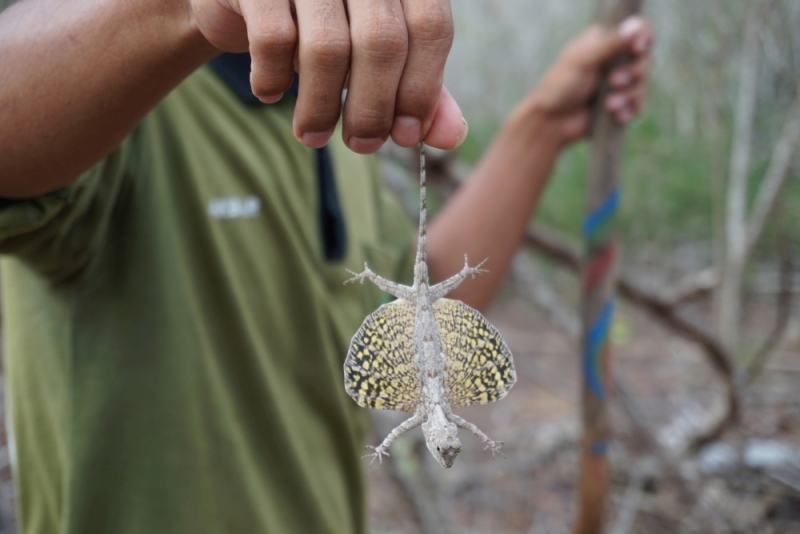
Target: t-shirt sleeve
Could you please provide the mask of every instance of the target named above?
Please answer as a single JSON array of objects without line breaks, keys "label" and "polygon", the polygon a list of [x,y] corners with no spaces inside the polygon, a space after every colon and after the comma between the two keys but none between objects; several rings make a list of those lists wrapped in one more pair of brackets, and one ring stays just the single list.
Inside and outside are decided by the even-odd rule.
[{"label": "t-shirt sleeve", "polygon": [[99,253],[106,236],[114,208],[119,199],[130,151],[127,140],[109,156],[96,164],[67,186],[59,190],[33,198],[21,200],[0,199],[0,254],[15,256],[56,284],[69,282],[88,270]]}]

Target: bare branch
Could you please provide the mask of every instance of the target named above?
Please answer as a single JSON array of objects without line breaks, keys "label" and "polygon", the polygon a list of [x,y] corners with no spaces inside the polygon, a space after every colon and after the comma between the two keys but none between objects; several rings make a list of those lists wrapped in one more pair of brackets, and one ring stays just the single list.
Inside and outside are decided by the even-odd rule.
[{"label": "bare branch", "polygon": [[800,481],[797,477],[793,477],[787,473],[772,471],[774,472],[768,472],[767,475],[774,480],[780,483],[797,494],[800,494]]},{"label": "bare branch", "polygon": [[651,429],[646,417],[642,411],[634,396],[623,379],[618,374],[614,374],[613,377],[615,389],[620,406],[625,414],[633,425],[636,432],[639,436],[657,455],[668,474],[677,480],[682,480],[677,460],[670,451],[667,450]]},{"label": "bare branch", "polygon": [[772,152],[768,169],[762,182],[753,205],[751,216],[747,225],[745,258],[750,256],[761,235],[766,221],[786,180],[792,159],[793,152],[800,141],[800,93],[798,93],[780,136]]},{"label": "bare branch", "polygon": [[[631,303],[650,312],[654,316],[677,333],[693,341],[702,347],[709,363],[721,378],[726,388],[727,401],[725,411],[717,423],[691,440],[690,449],[695,450],[715,440],[734,423],[738,420],[739,402],[732,364],[728,352],[713,335],[705,331],[695,323],[678,314],[676,308],[669,302],[641,287],[622,274],[618,280],[618,290],[620,295]],[[526,233],[524,239],[526,244],[548,256],[552,260],[575,272],[579,271],[579,256],[577,249],[558,237],[553,230],[544,231],[539,227],[534,227]]]},{"label": "bare branch", "polygon": [[527,257],[525,253],[519,252],[513,261],[511,272],[515,281],[521,287],[523,294],[548,313],[552,322],[574,342],[579,341],[581,330],[580,320],[576,313],[564,306],[551,287],[536,275],[532,259]]},{"label": "bare branch", "polygon": [[781,260],[781,290],[778,296],[776,324],[762,346],[756,353],[751,363],[745,372],[742,382],[743,385],[749,385],[759,377],[768,359],[780,342],[788,325],[791,314],[793,291],[793,265],[788,233],[785,227],[782,226],[779,245]]},{"label": "bare branch", "polygon": [[580,254],[579,247],[569,242],[556,231],[539,224],[534,224],[526,233],[524,237],[525,243],[546,256],[551,260],[564,266],[577,273],[580,268]]},{"label": "bare branch", "polygon": [[695,273],[690,274],[681,279],[678,283],[671,287],[669,287],[659,293],[661,299],[673,307],[675,307],[705,295],[714,290],[720,283],[720,276],[717,270],[712,268],[707,268]]},{"label": "bare branch", "polygon": [[[645,309],[678,333],[697,343],[705,349],[712,367],[728,382],[732,383],[733,371],[727,352],[713,335],[704,331],[694,323],[679,315],[672,304],[661,297],[641,287],[628,277],[621,275],[618,282],[618,288],[620,295],[633,304]],[[579,267],[579,255],[576,247],[571,246],[551,230],[545,230],[538,226],[533,226],[524,237],[525,243],[544,254],[550,259],[577,273]]]},{"label": "bare branch", "polygon": [[731,154],[727,194],[726,213],[726,257],[720,294],[719,321],[719,335],[724,345],[729,349],[736,346],[738,337],[738,325],[740,314],[742,277],[746,258],[746,208],[747,178],[750,167],[753,127],[758,84],[759,48],[759,34],[761,23],[758,9],[754,7],[750,11],[746,24],[742,59],[739,72],[738,95],[735,111],[735,123]]},{"label": "bare branch", "polygon": [[610,534],[629,534],[632,528],[640,507],[643,496],[643,489],[646,479],[641,469],[635,469],[624,495],[622,504],[613,524],[609,529]]}]

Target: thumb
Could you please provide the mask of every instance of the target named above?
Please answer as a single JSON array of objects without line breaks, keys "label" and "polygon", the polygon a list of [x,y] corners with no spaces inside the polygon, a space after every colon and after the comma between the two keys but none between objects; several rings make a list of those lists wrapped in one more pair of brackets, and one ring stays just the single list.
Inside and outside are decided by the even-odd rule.
[{"label": "thumb", "polygon": [[638,16],[631,16],[624,20],[620,25],[613,29],[604,28],[598,25],[592,26],[573,42],[570,53],[576,61],[588,67],[597,68],[609,62],[618,56],[626,52],[632,52],[634,48],[634,43],[648,31],[644,19]]},{"label": "thumb", "polygon": [[424,139],[425,144],[434,147],[446,150],[454,149],[462,143],[466,137],[468,132],[468,127],[466,121],[463,117],[459,106],[443,85],[441,92],[439,103],[432,123]]}]

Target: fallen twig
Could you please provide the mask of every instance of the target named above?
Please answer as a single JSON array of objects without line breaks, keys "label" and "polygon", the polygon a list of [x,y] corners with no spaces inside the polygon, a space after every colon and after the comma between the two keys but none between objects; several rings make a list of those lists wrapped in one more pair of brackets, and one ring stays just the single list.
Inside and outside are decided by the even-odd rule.
[{"label": "fallen twig", "polygon": [[778,296],[776,323],[772,331],[756,354],[745,372],[741,383],[746,386],[751,384],[761,375],[766,363],[779,344],[788,325],[791,314],[793,291],[793,266],[791,250],[787,231],[783,226],[780,232],[779,245],[781,261],[781,290]]},{"label": "fallen twig", "polygon": [[613,377],[616,396],[623,411],[633,425],[636,432],[643,441],[655,452],[663,466],[670,476],[680,481],[682,479],[676,458],[667,450],[652,430],[634,397],[624,380],[619,376],[615,374]]},{"label": "fallen twig", "polygon": [[512,263],[511,273],[514,280],[522,290],[523,294],[547,313],[553,323],[561,330],[574,342],[578,343],[581,331],[580,321],[576,313],[563,305],[559,298],[549,285],[544,282],[537,276],[532,258],[528,258],[528,252],[519,252]]},{"label": "fallen twig", "polygon": [[676,284],[672,287],[660,292],[660,298],[673,307],[676,307],[687,302],[708,294],[719,285],[721,279],[719,274],[714,268],[707,268],[695,273],[690,274],[683,278]]},{"label": "fallen twig", "polygon": [[632,477],[624,494],[622,504],[614,522],[608,530],[609,534],[627,534],[631,531],[642,501],[643,493],[643,487],[647,477],[636,468]]}]

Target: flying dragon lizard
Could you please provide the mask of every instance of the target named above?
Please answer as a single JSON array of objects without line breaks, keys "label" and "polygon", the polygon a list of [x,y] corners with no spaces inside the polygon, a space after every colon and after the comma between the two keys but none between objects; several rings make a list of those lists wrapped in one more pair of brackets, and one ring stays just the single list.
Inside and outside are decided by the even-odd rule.
[{"label": "flying dragon lizard", "polygon": [[504,397],[517,379],[510,350],[496,329],[477,311],[459,301],[443,298],[467,278],[487,271],[480,268],[486,260],[474,267],[469,266],[465,254],[465,265],[459,273],[438,284],[429,285],[426,246],[426,179],[424,146],[420,143],[420,219],[413,285],[409,287],[381,278],[365,265],[364,271],[353,276],[348,282],[368,280],[397,299],[380,307],[366,318],[352,339],[344,365],[345,389],[359,406],[412,412],[412,416],[390,432],[380,445],[366,447],[374,452],[364,456],[380,462],[394,440],[403,433],[421,425],[429,451],[443,467],[450,468],[462,448],[456,432],[459,427],[473,432],[495,455],[504,443],[492,440],[476,426],[454,413],[453,409],[496,401]]}]

